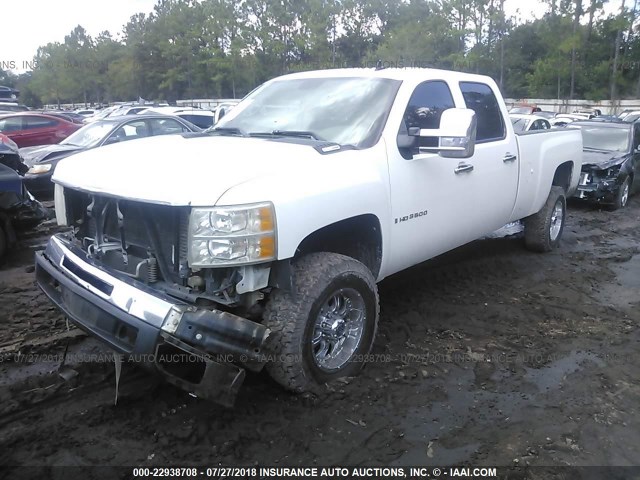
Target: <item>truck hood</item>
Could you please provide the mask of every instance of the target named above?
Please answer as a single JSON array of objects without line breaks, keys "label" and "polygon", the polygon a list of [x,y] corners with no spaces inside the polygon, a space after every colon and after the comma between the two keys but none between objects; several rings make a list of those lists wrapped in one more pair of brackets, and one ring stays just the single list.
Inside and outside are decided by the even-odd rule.
[{"label": "truck hood", "polygon": [[347,155],[356,152],[340,151],[326,155],[320,154],[308,141],[294,142],[263,139],[221,136],[187,136],[171,135],[141,139],[80,152],[61,161],[54,172],[53,181],[66,187],[106,195],[152,203],[180,206],[212,206],[230,188],[264,175],[292,175],[299,171],[310,181],[314,178],[310,170],[326,161],[328,156]]},{"label": "truck hood", "polygon": [[582,164],[584,167],[600,169],[606,169],[622,163],[627,159],[629,154],[618,152],[608,152],[600,151],[584,150]]}]

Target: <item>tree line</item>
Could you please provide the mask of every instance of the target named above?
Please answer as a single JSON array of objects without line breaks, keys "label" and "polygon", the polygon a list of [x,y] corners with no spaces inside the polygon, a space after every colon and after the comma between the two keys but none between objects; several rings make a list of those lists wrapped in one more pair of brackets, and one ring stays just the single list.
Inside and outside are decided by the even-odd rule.
[{"label": "tree line", "polygon": [[56,103],[100,103],[144,98],[170,101],[189,98],[241,97],[262,82],[280,74],[302,70],[343,67],[436,67],[490,75],[499,83],[505,96],[515,98],[583,98],[594,100],[640,97],[640,32],[636,25],[638,0],[622,0],[616,12],[605,14],[605,0],[545,0],[546,13],[539,19],[519,23],[505,14],[504,0],[242,0],[159,0],[150,14],[134,14],[117,37],[106,31],[92,38],[80,24],[61,41],[41,46],[30,63],[31,70],[19,76],[0,69],[0,84],[20,88],[22,101],[33,106]]}]

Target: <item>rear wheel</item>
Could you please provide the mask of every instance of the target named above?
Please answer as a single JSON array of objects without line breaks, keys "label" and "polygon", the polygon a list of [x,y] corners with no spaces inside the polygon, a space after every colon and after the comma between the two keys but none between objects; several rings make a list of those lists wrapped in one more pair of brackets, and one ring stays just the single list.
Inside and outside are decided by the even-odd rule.
[{"label": "rear wheel", "polygon": [[548,198],[542,209],[537,213],[529,217],[524,220],[525,230],[525,243],[527,248],[533,251],[542,252],[548,252],[559,246],[560,240],[563,232],[566,214],[566,197],[563,187],[552,187]]},{"label": "rear wheel", "polygon": [[314,386],[357,373],[364,365],[365,357],[370,351],[376,333],[379,309],[377,288],[373,276],[367,267],[353,258],[333,253],[311,253],[297,260],[293,267],[293,291],[273,290],[265,311],[263,324],[271,330],[269,338],[269,362],[266,367],[272,378],[287,389],[298,392],[306,391]]}]

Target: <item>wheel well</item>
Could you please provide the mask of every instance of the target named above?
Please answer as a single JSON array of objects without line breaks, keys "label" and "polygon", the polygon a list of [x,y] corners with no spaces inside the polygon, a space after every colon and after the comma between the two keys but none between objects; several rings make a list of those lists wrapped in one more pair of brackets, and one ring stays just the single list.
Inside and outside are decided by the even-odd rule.
[{"label": "wheel well", "polygon": [[301,242],[296,251],[296,257],[313,252],[331,252],[346,255],[359,261],[369,268],[375,278],[377,278],[380,268],[382,256],[382,240],[380,223],[377,217],[371,214],[365,214],[340,221],[322,228],[310,234]]},{"label": "wheel well", "polygon": [[555,172],[552,184],[554,186],[559,186],[563,188],[567,192],[571,184],[572,173],[573,169],[573,162],[566,162],[560,165],[559,165]]}]

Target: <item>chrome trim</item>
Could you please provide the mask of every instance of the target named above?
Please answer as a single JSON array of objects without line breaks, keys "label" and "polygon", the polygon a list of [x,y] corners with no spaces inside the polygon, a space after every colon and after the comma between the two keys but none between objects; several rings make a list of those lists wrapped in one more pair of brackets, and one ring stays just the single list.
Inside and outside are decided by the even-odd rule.
[{"label": "chrome trim", "polygon": [[[110,275],[88,263],[76,255],[57,237],[53,235],[48,246],[55,249],[59,259],[55,259],[58,268],[80,285],[111,304],[137,318],[157,327],[161,328],[168,315],[174,310],[174,306],[180,309],[180,304],[174,304],[157,297],[126,283],[115,277]],[[65,258],[83,270],[113,287],[111,294],[107,295],[87,282],[79,278],[62,265]]]}]

